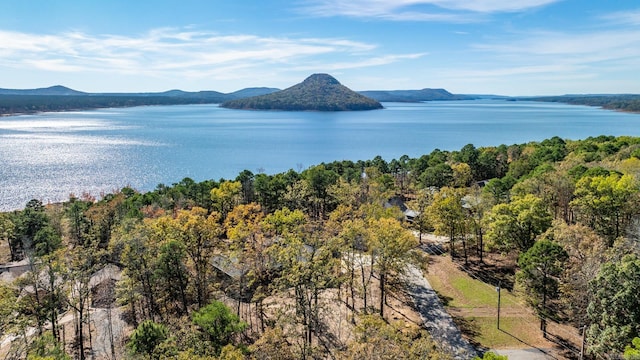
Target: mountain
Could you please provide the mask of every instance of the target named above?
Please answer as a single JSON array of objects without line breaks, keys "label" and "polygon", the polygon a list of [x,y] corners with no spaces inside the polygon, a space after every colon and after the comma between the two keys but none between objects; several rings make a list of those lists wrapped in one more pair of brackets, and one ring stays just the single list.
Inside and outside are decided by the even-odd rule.
[{"label": "mountain", "polygon": [[475,98],[465,95],[456,95],[451,93],[444,89],[434,89],[426,88],[419,90],[392,90],[386,91],[382,90],[362,91],[358,93],[381,102],[416,102],[425,101],[448,100],[471,100]]},{"label": "mountain", "polygon": [[377,101],[351,90],[343,85],[331,75],[325,74],[313,74],[302,82],[286,89],[264,95],[228,101],[221,104],[222,107],[237,109],[264,110],[313,111],[345,111],[381,109],[382,105]]},{"label": "mountain", "polygon": [[71,89],[60,85],[48,87],[47,88],[27,89],[0,89],[0,95],[31,95],[52,96],[61,95],[59,96],[80,95],[89,95],[86,93],[82,92]]}]

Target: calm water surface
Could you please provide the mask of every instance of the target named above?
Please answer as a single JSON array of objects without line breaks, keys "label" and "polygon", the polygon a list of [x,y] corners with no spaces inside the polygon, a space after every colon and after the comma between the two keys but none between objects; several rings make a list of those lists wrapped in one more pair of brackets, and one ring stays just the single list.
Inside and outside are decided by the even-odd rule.
[{"label": "calm water surface", "polygon": [[158,106],[4,117],[0,118],[0,211],[21,208],[33,197],[46,202],[65,200],[71,194],[110,192],[128,185],[142,191],[154,189],[159,183],[172,184],[187,176],[199,182],[208,179],[233,178],[244,169],[272,174],[293,169],[298,170],[325,161],[370,159],[380,154],[387,161],[405,154],[413,157],[428,153],[435,149],[456,150],[471,142],[477,147],[538,141],[555,136],[570,139],[580,139],[600,135],[640,135],[640,115],[615,112],[588,107],[549,103],[494,101],[433,102],[416,104],[385,103],[385,110],[329,113],[313,112],[243,111],[220,108],[216,105]]}]

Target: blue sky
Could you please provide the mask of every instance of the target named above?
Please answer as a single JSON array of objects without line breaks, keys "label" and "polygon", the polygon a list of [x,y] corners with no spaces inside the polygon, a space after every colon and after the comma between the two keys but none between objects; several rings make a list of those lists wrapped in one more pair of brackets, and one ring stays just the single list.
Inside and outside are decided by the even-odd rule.
[{"label": "blue sky", "polygon": [[640,93],[640,3],[636,0],[244,0],[95,0],[5,0],[0,15],[0,88],[34,88],[61,84],[81,91],[106,92],[164,91],[169,89],[234,91],[245,87],[262,86],[285,88],[301,81],[312,73],[329,73],[353,90],[444,88],[455,93],[485,93],[511,95],[553,95],[571,93]]}]

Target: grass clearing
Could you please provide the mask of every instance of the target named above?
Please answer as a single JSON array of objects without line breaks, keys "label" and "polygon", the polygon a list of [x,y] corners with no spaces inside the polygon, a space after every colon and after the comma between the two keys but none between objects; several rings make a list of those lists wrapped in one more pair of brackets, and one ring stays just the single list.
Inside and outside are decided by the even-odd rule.
[{"label": "grass clearing", "polygon": [[532,346],[539,341],[538,327],[536,322],[530,322],[523,318],[511,317],[501,318],[500,329],[496,328],[496,317],[469,317],[464,319],[465,323],[473,329],[477,334],[473,339],[484,347],[494,349]]},{"label": "grass clearing", "polygon": [[554,345],[545,340],[539,330],[539,321],[536,315],[520,302],[519,298],[509,291],[502,289],[501,294],[501,306],[500,329],[497,329],[497,299],[498,295],[495,287],[471,277],[455,265],[448,256],[432,256],[427,278],[464,334],[474,343],[482,347],[495,349],[506,348],[540,347],[549,348]]},{"label": "grass clearing", "polygon": [[[484,307],[497,306],[498,293],[496,288],[483,282],[472,278],[461,271],[455,274],[451,280],[451,286],[456,290],[456,294],[461,296],[450,306],[475,308],[476,307]],[[501,306],[517,305],[517,297],[503,290],[501,292]]]},{"label": "grass clearing", "polygon": [[[497,307],[498,294],[496,288],[493,286],[470,277],[469,275],[455,267],[451,260],[443,256],[435,259],[437,262],[435,267],[446,267],[446,276],[442,276],[442,272],[434,269],[430,267],[430,272],[426,275],[429,281],[441,297],[445,305],[454,308],[462,308]],[[501,290],[501,306],[521,306],[518,298],[504,289]]]}]

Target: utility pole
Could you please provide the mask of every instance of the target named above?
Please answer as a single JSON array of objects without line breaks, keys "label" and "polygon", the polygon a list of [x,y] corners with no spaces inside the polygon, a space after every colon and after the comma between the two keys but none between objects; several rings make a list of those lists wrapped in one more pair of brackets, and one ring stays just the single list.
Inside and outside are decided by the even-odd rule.
[{"label": "utility pole", "polygon": [[500,313],[501,295],[501,283],[500,281],[497,287],[496,286],[496,290],[498,293],[497,312],[497,329],[500,329]]}]

